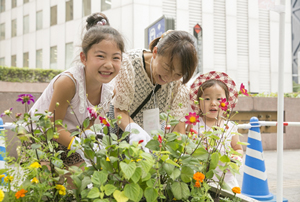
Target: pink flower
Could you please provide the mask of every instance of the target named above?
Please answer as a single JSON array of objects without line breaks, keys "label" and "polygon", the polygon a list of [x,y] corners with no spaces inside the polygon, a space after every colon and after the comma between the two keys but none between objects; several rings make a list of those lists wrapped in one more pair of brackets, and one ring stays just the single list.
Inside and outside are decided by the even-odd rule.
[{"label": "pink flower", "polygon": [[110,125],[106,118],[104,118],[100,116],[99,115],[99,119],[101,123],[108,127],[110,126]]},{"label": "pink flower", "polygon": [[196,112],[190,112],[188,116],[185,116],[185,117],[187,120],[185,123],[192,125],[192,124],[195,125],[196,125],[197,122],[201,122],[199,120],[199,115],[196,114]]},{"label": "pink flower", "polygon": [[246,89],[245,90],[245,85],[244,87],[243,83],[241,83],[240,90],[240,94],[245,94],[243,95],[249,96],[249,95]]},{"label": "pink flower", "polygon": [[224,111],[226,111],[228,107],[228,103],[229,104],[226,99],[227,98],[222,98],[220,102],[220,103],[219,107]]},{"label": "pink flower", "polygon": [[159,134],[158,136],[158,139],[159,143],[162,143],[162,138]]},{"label": "pink flower", "polygon": [[21,94],[17,97],[20,97],[15,101],[19,102],[23,102],[21,103],[23,104],[27,103],[29,105],[31,101],[34,102],[35,102],[34,98],[35,99],[31,94]]},{"label": "pink flower", "polygon": [[91,117],[96,119],[98,115],[97,112],[97,107],[88,107],[87,109],[89,112],[91,116]]}]

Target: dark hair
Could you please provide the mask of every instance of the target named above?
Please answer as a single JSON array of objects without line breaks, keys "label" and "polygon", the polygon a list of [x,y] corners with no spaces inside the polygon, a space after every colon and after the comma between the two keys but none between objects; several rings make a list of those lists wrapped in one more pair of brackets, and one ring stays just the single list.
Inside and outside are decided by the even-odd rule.
[{"label": "dark hair", "polygon": [[170,57],[171,70],[173,68],[173,58],[177,57],[180,59],[181,63],[183,78],[183,84],[188,82],[192,76],[195,70],[198,63],[198,59],[197,55],[195,38],[192,35],[185,31],[172,31],[162,35],[165,35],[161,38],[160,36],[152,41],[149,46],[151,53],[156,45],[157,47],[157,51],[158,55]]},{"label": "dark hair", "polygon": [[[100,42],[103,40],[111,40],[115,42],[123,54],[124,50],[124,43],[123,38],[119,32],[115,29],[109,26],[105,26],[109,25],[108,20],[104,14],[100,13],[96,13],[87,18],[87,23],[86,27],[87,31],[84,36],[82,40],[82,49],[83,53],[87,56],[87,52],[90,50],[91,46]],[[103,19],[107,20],[107,24],[105,25],[97,25],[97,22],[102,20]]]},{"label": "dark hair", "polygon": [[87,24],[86,26],[86,30],[88,30],[92,27],[96,25],[97,23],[102,21],[104,19],[106,22],[105,26],[106,25],[110,26],[110,25],[109,21],[105,14],[101,13],[95,13],[93,14],[86,19]]},{"label": "dark hair", "polygon": [[212,80],[208,80],[203,83],[199,86],[197,96],[198,101],[199,99],[202,95],[204,91],[204,90],[217,84],[222,88],[223,88],[225,92],[227,102],[229,99],[229,91],[227,85],[221,81],[214,79],[210,79]]}]

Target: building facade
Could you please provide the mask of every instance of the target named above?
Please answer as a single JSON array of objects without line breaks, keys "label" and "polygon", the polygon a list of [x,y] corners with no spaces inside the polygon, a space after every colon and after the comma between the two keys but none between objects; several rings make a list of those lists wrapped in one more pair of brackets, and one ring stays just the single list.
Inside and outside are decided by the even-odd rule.
[{"label": "building facade", "polygon": [[[238,86],[242,83],[252,92],[261,93],[277,92],[278,73],[279,25],[279,14],[273,11],[263,10],[258,7],[258,0],[0,0],[0,65],[9,66],[37,68],[68,69],[80,51],[80,44],[84,31],[86,17],[92,13],[101,11],[107,15],[112,26],[120,31],[124,37],[127,50],[134,48],[144,48],[145,40],[145,28],[163,16],[174,19],[174,29],[187,31],[193,34],[193,28],[197,23],[202,26],[201,52],[200,59],[201,71],[206,72],[214,70],[227,72],[236,82]],[[286,0],[285,35],[284,92],[292,92],[291,15],[291,0]]]}]

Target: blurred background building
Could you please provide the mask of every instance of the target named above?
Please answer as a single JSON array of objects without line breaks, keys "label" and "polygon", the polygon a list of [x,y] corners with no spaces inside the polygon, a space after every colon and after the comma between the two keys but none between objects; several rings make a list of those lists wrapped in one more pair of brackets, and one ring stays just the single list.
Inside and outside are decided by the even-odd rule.
[{"label": "blurred background building", "polygon": [[[127,50],[134,48],[144,48],[147,44],[146,29],[163,16],[168,19],[172,19],[174,29],[187,31],[194,34],[194,27],[197,23],[201,26],[200,39],[198,39],[200,60],[198,71],[205,72],[213,70],[227,72],[236,82],[238,86],[242,83],[253,93],[263,93],[277,92],[278,74],[279,22],[279,14],[275,12],[259,9],[257,0],[0,0],[0,66],[9,66],[51,69],[68,69],[80,50],[80,43],[84,32],[85,20],[88,15],[95,12],[102,12],[107,15],[112,26],[120,31],[124,36]],[[293,59],[292,47],[291,10],[292,6],[299,5],[298,0],[286,0],[285,36],[284,87],[284,92],[292,92],[293,85],[292,80],[298,82],[298,73],[297,58]],[[296,60],[296,67],[292,67],[292,62]],[[279,4],[279,0],[274,1]]]}]

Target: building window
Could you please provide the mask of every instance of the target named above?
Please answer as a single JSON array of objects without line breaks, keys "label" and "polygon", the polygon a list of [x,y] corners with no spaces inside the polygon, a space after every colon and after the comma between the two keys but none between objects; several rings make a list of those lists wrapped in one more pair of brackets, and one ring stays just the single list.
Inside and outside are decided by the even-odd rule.
[{"label": "building window", "polygon": [[36,68],[42,68],[42,60],[43,54],[42,53],[42,49],[38,49],[40,50],[36,50]]},{"label": "building window", "polygon": [[16,55],[12,55],[11,58],[11,65],[12,67],[16,67],[16,61],[17,63],[16,59],[17,61]]},{"label": "building window", "polygon": [[23,34],[25,34],[29,33],[29,15],[27,15],[23,17]]},{"label": "building window", "polygon": [[28,3],[30,1],[28,0],[23,0],[23,4]]},{"label": "building window", "polygon": [[57,46],[52,46],[54,47],[50,47],[50,69],[57,69]]},{"label": "building window", "polygon": [[5,0],[0,0],[0,12],[4,12],[5,10]]},{"label": "building window", "polygon": [[103,11],[111,9],[111,0],[101,0],[101,11]]},{"label": "building window", "polygon": [[91,14],[91,0],[82,0],[83,8],[82,6],[83,10],[83,16],[86,16]]},{"label": "building window", "polygon": [[36,11],[36,30],[39,30],[43,28],[43,12],[42,11],[38,11],[37,13]]},{"label": "building window", "polygon": [[72,62],[73,54],[73,43],[71,42],[72,43],[67,43],[65,46],[65,69],[68,69],[70,66]]},{"label": "building window", "polygon": [[29,52],[25,52],[24,54],[23,52],[23,67],[29,67]]},{"label": "building window", "polygon": [[51,7],[50,16],[51,14],[50,21],[50,26],[56,25],[57,23],[57,6],[56,5]]},{"label": "building window", "polygon": [[66,1],[66,21],[74,20],[73,19],[73,0],[70,0]]},{"label": "building window", "polygon": [[0,24],[0,40],[4,40],[5,38],[5,23],[1,23],[3,24]]},{"label": "building window", "polygon": [[17,0],[12,0],[11,2],[11,4],[12,2],[11,7],[14,8],[17,6]]},{"label": "building window", "polygon": [[15,19],[11,21],[11,37],[13,37],[17,36],[17,20]]},{"label": "building window", "polygon": [[1,58],[0,59],[0,66],[5,66],[5,58],[3,57]]}]

